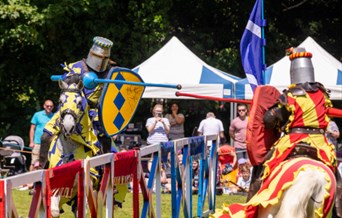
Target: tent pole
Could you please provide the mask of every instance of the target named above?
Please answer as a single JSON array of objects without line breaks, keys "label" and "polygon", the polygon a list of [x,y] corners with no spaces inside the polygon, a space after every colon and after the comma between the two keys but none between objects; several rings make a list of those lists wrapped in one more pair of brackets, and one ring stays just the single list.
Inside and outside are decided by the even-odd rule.
[{"label": "tent pole", "polygon": [[[236,103],[231,102],[230,105],[231,108],[230,113],[230,124],[235,117],[236,111]],[[229,132],[229,125],[228,127],[228,136],[230,140],[230,145],[234,147],[234,142],[232,138],[230,137]]]}]

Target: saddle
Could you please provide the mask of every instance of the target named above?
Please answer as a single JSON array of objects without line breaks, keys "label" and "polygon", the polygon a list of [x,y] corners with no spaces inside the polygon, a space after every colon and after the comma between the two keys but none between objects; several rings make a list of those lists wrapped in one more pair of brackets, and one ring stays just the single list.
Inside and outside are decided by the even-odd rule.
[{"label": "saddle", "polygon": [[316,160],[320,161],[317,155],[317,149],[305,143],[298,143],[292,151],[288,156],[286,159],[286,160],[300,157],[305,157]]}]

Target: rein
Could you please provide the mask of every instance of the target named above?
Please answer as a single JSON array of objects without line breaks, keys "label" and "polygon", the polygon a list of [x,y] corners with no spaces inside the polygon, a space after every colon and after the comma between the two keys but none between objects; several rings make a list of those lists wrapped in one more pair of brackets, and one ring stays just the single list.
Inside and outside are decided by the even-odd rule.
[{"label": "rein", "polygon": [[60,113],[61,118],[63,119],[66,114],[68,114],[72,115],[75,120],[77,120],[78,117],[74,111],[68,108],[69,109],[64,110],[61,112]]},{"label": "rein", "polygon": [[318,204],[321,204],[322,202],[323,201],[319,201],[315,200],[311,195],[310,199],[314,202]]},{"label": "rein", "polygon": [[73,92],[81,94],[81,91],[77,89],[73,88],[65,88],[67,89],[63,89],[61,90],[61,94],[65,92]]},{"label": "rein", "polygon": [[63,154],[62,153],[61,158],[64,159],[66,158],[68,163],[69,162],[75,160],[74,152],[72,152],[68,154]]}]

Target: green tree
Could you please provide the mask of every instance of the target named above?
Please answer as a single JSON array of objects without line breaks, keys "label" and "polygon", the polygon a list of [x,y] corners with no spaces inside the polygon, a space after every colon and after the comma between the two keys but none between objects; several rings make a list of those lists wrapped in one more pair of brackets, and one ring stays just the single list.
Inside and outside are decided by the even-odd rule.
[{"label": "green tree", "polygon": [[35,111],[39,110],[44,98],[52,98],[56,103],[59,93],[57,83],[51,82],[49,78],[53,74],[62,74],[61,63],[68,62],[73,62],[86,57],[92,42],[92,38],[97,35],[105,36],[113,40],[112,56],[121,66],[132,67],[136,65],[141,61],[141,57],[149,55],[156,50],[165,39],[166,34],[167,20],[164,16],[168,1],[110,1],[106,0],[88,1],[80,1],[64,0],[60,1],[18,0],[8,0],[0,3],[0,36],[1,40],[0,65],[0,79],[1,99],[7,103],[0,106],[1,111],[0,120],[1,126],[0,135],[17,134],[23,136],[27,139],[30,118]]},{"label": "green tree", "polygon": [[[110,38],[114,43],[112,50],[112,57],[120,66],[133,68],[148,58],[173,36],[176,36],[197,55],[208,63],[222,70],[238,76],[244,77],[239,54],[239,44],[249,16],[255,1],[214,0],[210,1],[200,0],[138,0],[62,0],[58,1],[48,0],[2,0],[0,4],[0,96],[3,103],[0,106],[0,138],[13,133],[27,138],[30,118],[35,111],[39,110],[45,98],[52,98],[56,104],[59,93],[57,84],[49,79],[52,74],[62,74],[61,63],[68,62],[73,62],[86,57],[94,36],[98,35]],[[282,57],[286,48],[297,45],[308,36],[312,37],[338,59],[342,60],[342,23],[341,19],[342,9],[338,0],[323,1],[319,0],[307,1],[280,0],[278,1],[265,1],[265,17],[267,21],[265,32],[267,42],[266,51],[266,64],[270,65]]]},{"label": "green tree", "polygon": [[[39,65],[37,59],[42,48],[41,37],[39,33],[44,23],[44,16],[35,5],[31,5],[27,0],[10,0],[9,1],[0,3],[0,16],[1,20],[0,25],[0,60],[0,95],[3,102],[0,106],[0,124],[2,127],[0,131],[1,136],[8,134],[23,133],[22,127],[27,127],[30,108],[36,108],[37,99],[38,95],[36,90],[37,86],[29,82],[34,80],[39,72],[39,68],[32,68]],[[33,102],[31,97],[36,98]],[[25,133],[28,134],[28,127]]]}]

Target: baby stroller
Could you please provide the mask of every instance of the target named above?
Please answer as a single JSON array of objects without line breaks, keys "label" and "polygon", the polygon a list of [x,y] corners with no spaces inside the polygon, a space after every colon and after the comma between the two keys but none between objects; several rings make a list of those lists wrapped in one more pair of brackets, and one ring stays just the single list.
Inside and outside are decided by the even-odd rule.
[{"label": "baby stroller", "polygon": [[22,138],[18,136],[14,135],[10,135],[12,136],[8,136],[0,142],[0,167],[1,177],[11,176],[27,172],[26,163],[26,158],[21,152],[24,148],[24,142]]}]

